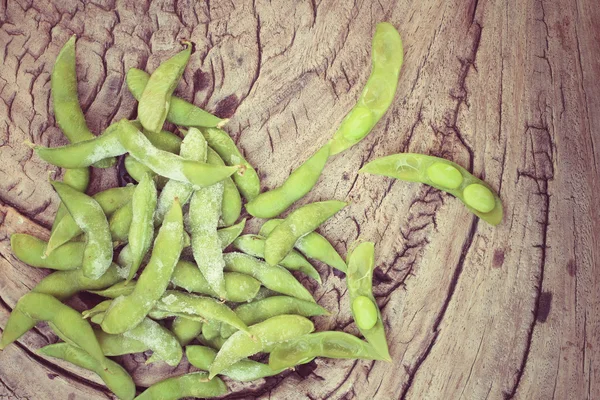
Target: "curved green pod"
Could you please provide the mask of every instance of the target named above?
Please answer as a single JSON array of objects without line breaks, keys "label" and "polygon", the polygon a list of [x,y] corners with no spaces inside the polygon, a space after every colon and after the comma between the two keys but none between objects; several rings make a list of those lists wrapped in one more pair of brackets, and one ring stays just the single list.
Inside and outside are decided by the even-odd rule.
[{"label": "curved green pod", "polygon": [[180,376],[168,378],[152,385],[138,396],[135,400],[176,400],[189,397],[194,398],[208,398],[221,396],[227,393],[227,387],[220,378],[208,379],[208,375],[204,372],[195,372]]},{"label": "curved green pod", "polygon": [[85,242],[71,242],[65,244],[47,256],[44,255],[47,246],[47,242],[27,234],[20,234],[16,233],[11,235],[10,240],[11,248],[14,255],[21,261],[33,267],[42,268],[47,268],[57,270],[72,270],[81,267],[83,258],[83,254],[85,246]]}]

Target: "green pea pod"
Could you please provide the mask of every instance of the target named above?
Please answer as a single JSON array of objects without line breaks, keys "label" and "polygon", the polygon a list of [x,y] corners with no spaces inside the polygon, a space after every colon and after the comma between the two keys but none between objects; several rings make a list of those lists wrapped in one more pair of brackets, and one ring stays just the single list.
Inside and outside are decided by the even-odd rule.
[{"label": "green pea pod", "polygon": [[249,201],[255,198],[260,192],[260,181],[258,175],[255,170],[245,159],[229,135],[221,129],[215,128],[207,128],[202,131],[210,147],[215,150],[227,165],[244,165],[243,173],[234,174],[233,179],[242,195]]},{"label": "green pea pod", "polygon": [[243,220],[236,224],[228,227],[222,228],[217,231],[221,242],[222,249],[224,249],[232,243],[238,237],[239,237],[245,227],[246,219],[244,218]]},{"label": "green pea pod", "polygon": [[[64,173],[63,178],[63,182],[75,189],[81,192],[85,192],[88,186],[90,178],[90,172],[89,168],[80,168],[76,169],[67,169]],[[63,217],[68,214],[66,207],[61,203],[58,208],[55,217],[52,227],[51,232],[54,232],[58,224]]]},{"label": "green pea pod", "polygon": [[277,292],[301,299],[313,302],[315,301],[310,293],[296,279],[289,271],[277,265],[271,266],[264,262],[246,254],[234,252],[224,254],[224,258],[226,265],[225,270],[229,272],[237,272],[251,276],[258,280],[266,287]]},{"label": "green pea pod", "polygon": [[82,264],[84,250],[85,246],[85,242],[75,242],[67,243],[59,248],[53,253],[46,257],[44,253],[47,246],[46,242],[28,234],[12,234],[10,238],[11,248],[14,255],[21,261],[31,266],[39,268],[47,268],[57,270],[71,270],[79,268]]},{"label": "green pea pod", "polygon": [[496,225],[500,223],[503,217],[503,210],[500,198],[488,184],[475,177],[464,168],[457,164],[445,159],[421,154],[409,153],[401,153],[373,160],[366,165],[358,172],[387,176],[406,181],[424,183],[451,194],[461,200],[471,212],[491,225]]},{"label": "green pea pod", "polygon": [[157,190],[155,184],[150,175],[146,175],[140,182],[135,190],[131,201],[132,209],[132,220],[130,226],[128,238],[132,261],[130,265],[127,281],[130,281],[136,273],[144,257],[152,245],[152,241],[154,234],[154,225],[153,220],[157,202]]},{"label": "green pea pod", "polygon": [[[217,293],[213,290],[195,264],[187,261],[180,260],[177,265],[171,277],[171,283],[190,292],[207,295],[214,297],[218,297]],[[225,300],[233,302],[247,302],[254,298],[261,286],[261,282],[251,276],[242,273],[232,272],[224,272],[225,288]]]},{"label": "green pea pod", "polygon": [[290,175],[284,183],[278,188],[260,194],[246,205],[247,211],[252,215],[259,218],[272,218],[277,216],[286,210],[294,203],[306,195],[314,186],[317,182],[328,159],[330,152],[330,144],[327,143],[305,162],[294,171]]},{"label": "green pea pod", "polygon": [[[171,331],[178,340],[181,345],[185,346],[194,340],[197,336],[201,334],[202,330],[203,323],[202,322],[183,317],[176,317],[172,322]],[[187,347],[186,352],[187,354]]]},{"label": "green pea pod", "polygon": [[[55,62],[51,76],[51,92],[55,118],[57,123],[70,142],[74,143],[92,139],[95,137],[88,127],[78,100],[75,52],[75,47],[76,37],[74,34],[65,44],[59,53]],[[99,161],[95,166],[102,168],[111,167],[115,162],[115,158],[110,158]]]},{"label": "green pea pod", "polygon": [[310,362],[316,357],[320,357],[340,359],[353,359],[384,360],[369,343],[365,342],[354,336],[340,331],[326,331],[305,335],[281,344],[277,345],[270,354],[269,361],[269,367],[275,370],[281,370]]},{"label": "green pea pod", "polygon": [[[102,289],[109,287],[119,281],[123,279],[117,267],[114,263],[100,279],[92,279],[85,277],[81,269],[65,271],[58,271],[46,276],[32,290],[32,292],[47,294],[63,301],[83,290]],[[4,349],[7,345],[15,341],[25,333],[35,326],[36,321],[21,312],[15,308],[10,315],[5,326],[0,339],[0,350]]]},{"label": "green pea pod", "polygon": [[[224,187],[221,211],[221,219],[218,226],[230,226],[235,224],[241,213],[242,203],[241,196],[235,184],[231,178],[227,178],[222,181]],[[207,150],[207,161],[209,164],[222,166],[226,164],[224,162],[221,158],[212,148],[208,147]]]},{"label": "green pea pod", "polygon": [[[346,272],[347,266],[342,258],[328,240],[316,232],[311,232],[299,238],[295,243],[295,247],[307,257],[315,259],[331,266],[343,272]],[[265,222],[261,227],[259,233],[262,236],[268,236],[272,231],[277,226],[284,220],[281,219],[273,219]]]},{"label": "green pea pod", "polygon": [[129,232],[130,228],[133,218],[133,211],[132,202],[130,201],[124,205],[119,209],[112,214],[108,221],[111,235],[113,242],[122,243],[128,242]]},{"label": "green pea pod", "polygon": [[100,367],[96,360],[83,350],[75,346],[70,345],[66,343],[56,343],[44,347],[38,350],[39,354],[63,360],[82,368],[95,372],[105,383],[108,388],[120,399],[125,400],[130,400],[135,397],[136,389],[135,384],[127,371],[118,364],[111,360],[106,360],[106,370]]},{"label": "green pea pod", "polygon": [[210,367],[209,374],[209,379],[211,379],[234,364],[243,359],[260,352],[269,351],[277,344],[287,341],[312,332],[315,329],[313,323],[305,317],[294,315],[279,315],[257,324],[250,327],[250,332],[252,336],[248,336],[241,332],[237,332],[227,339],[219,351]]},{"label": "green pea pod", "polygon": [[[294,250],[293,250],[278,264],[285,268],[292,271],[299,271],[316,280],[320,285],[321,281],[319,273],[302,255]],[[255,257],[264,258],[264,254],[265,238],[257,235],[249,234],[238,237],[233,243],[233,247],[238,250]]]},{"label": "green pea pod", "polygon": [[209,380],[207,374],[203,372],[195,372],[176,377],[168,378],[152,385],[136,398],[136,400],[176,400],[189,397],[198,398],[207,398],[218,397],[226,394],[228,390],[226,385],[218,378]]},{"label": "green pea pod", "polygon": [[[113,188],[98,193],[92,197],[100,206],[105,215],[109,217],[117,210],[130,201],[135,187],[133,184],[125,187]],[[82,231],[77,224],[71,215],[67,213],[57,225],[50,238],[45,253],[47,257],[56,249],[82,233]]]},{"label": "green pea pod", "polygon": [[[221,126],[227,122],[227,120],[223,120],[176,96],[171,96],[170,101],[170,106],[166,117],[167,121],[179,126],[194,127],[214,127]],[[143,92],[151,76],[144,71],[136,68],[130,68],[127,73],[126,80],[127,85],[130,91],[136,100],[140,100]]]},{"label": "green pea pod", "polygon": [[[327,310],[313,302],[298,299],[293,297],[277,295],[260,300],[240,305],[234,311],[246,325],[253,325],[278,315],[287,314],[293,314],[308,317],[314,316],[329,315]],[[226,339],[236,331],[229,326],[222,326],[219,334]]]},{"label": "green pea pod", "polygon": [[104,213],[100,205],[92,198],[80,192],[61,182],[52,181],[51,183],[76,223],[86,236],[86,244],[83,255],[82,269],[87,277],[96,279],[103,275],[112,263],[113,251],[111,237],[108,222]]},{"label": "green pea pod", "polygon": [[351,147],[366,137],[378,121],[382,118],[394,99],[401,67],[403,63],[403,46],[401,38],[394,26],[386,22],[377,24],[372,43],[372,70],[359,99],[353,109],[348,113],[335,133],[331,143],[331,155],[337,154]]},{"label": "green pea pod", "polygon": [[208,321],[219,321],[230,325],[244,332],[248,332],[248,328],[230,308],[216,300],[208,297],[197,296],[176,291],[167,291],[163,297],[156,303],[155,308],[159,310],[177,313],[184,313],[199,316]]},{"label": "green pea pod", "polygon": [[363,242],[358,245],[348,254],[348,268],[346,278],[351,305],[352,314],[357,325],[360,331],[365,338],[374,348],[384,360],[391,360],[386,339],[385,331],[381,315],[374,297],[372,293],[372,278],[375,265],[374,260],[374,244],[370,242]]},{"label": "green pea pod", "polygon": [[168,113],[170,106],[171,95],[177,86],[190,57],[193,45],[189,42],[182,42],[187,48],[166,61],[160,64],[151,75],[139,100],[138,109],[138,117],[143,127],[152,132],[157,132],[161,130]]},{"label": "green pea pod", "polygon": [[159,149],[153,146],[147,138],[129,121],[125,120],[121,120],[122,129],[121,142],[125,149],[139,162],[148,167],[157,174],[171,179],[192,183],[195,188],[208,187],[234,174],[239,168],[239,166],[234,166],[228,167],[212,165],[184,159],[176,155]]},{"label": "green pea pod", "polygon": [[299,238],[313,231],[320,225],[348,204],[341,201],[330,200],[326,201],[311,203],[298,208],[289,214],[267,237],[265,243],[265,259],[269,265],[277,265],[291,251]]},{"label": "green pea pod", "polygon": [[122,333],[138,325],[153,307],[155,303],[164,293],[169,283],[169,280],[181,253],[183,246],[183,219],[181,207],[176,199],[171,209],[167,214],[155,240],[150,260],[139,277],[134,291],[129,295],[116,298],[107,312],[102,322],[102,328],[105,332],[115,334]]},{"label": "green pea pod", "polygon": [[[268,365],[255,361],[247,359],[242,359],[221,372],[220,374],[241,382],[248,382],[276,375],[283,371],[283,369],[277,370],[271,369]],[[186,356],[189,362],[195,367],[204,371],[208,371],[218,352],[209,347],[203,346],[193,345],[186,347]]]}]

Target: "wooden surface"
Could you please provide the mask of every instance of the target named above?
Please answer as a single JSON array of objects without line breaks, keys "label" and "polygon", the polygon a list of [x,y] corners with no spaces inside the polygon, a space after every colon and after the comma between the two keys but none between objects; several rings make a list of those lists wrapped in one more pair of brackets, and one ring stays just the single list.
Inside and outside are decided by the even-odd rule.
[{"label": "wooden surface", "polygon": [[[0,328],[18,299],[46,273],[23,265],[10,254],[9,234],[30,231],[45,236],[59,201],[47,182],[49,167],[21,143],[25,140],[52,146],[66,143],[53,119],[49,77],[57,52],[72,32],[79,36],[77,52],[80,97],[90,128],[98,133],[112,121],[135,116],[136,104],[124,85],[124,73],[132,66],[150,71],[180,48],[176,40],[189,37],[197,45],[177,93],[220,116],[233,118],[227,129],[259,172],[266,189],[281,183],[293,169],[328,139],[358,96],[370,70],[370,42],[376,22],[387,20],[397,27],[405,43],[405,60],[394,104],[367,139],[331,161],[317,186],[303,202],[325,199],[349,200],[352,204],[320,229],[342,253],[358,237],[376,241],[379,270],[373,283],[388,331],[393,365],[381,362],[317,360],[315,367],[246,385],[230,384],[235,399],[600,399],[599,306],[600,210],[600,132],[600,9],[596,0],[535,1],[531,0],[299,1],[111,1],[96,2],[8,0],[0,2],[0,312]],[[497,188],[504,203],[505,220],[494,228],[472,216],[456,199],[424,186],[373,176],[357,176],[356,171],[370,159],[403,151],[419,152],[446,157],[459,163]],[[111,399],[94,375],[36,355],[37,348],[56,340],[47,327],[39,326],[0,354],[0,399]],[[334,317],[316,319],[318,329],[342,329],[354,333],[344,281],[322,265],[323,287],[305,282]],[[122,359],[141,389],[162,375],[181,373],[161,365],[145,367],[146,354]],[[94,170],[91,193],[115,184],[116,172]]]}]

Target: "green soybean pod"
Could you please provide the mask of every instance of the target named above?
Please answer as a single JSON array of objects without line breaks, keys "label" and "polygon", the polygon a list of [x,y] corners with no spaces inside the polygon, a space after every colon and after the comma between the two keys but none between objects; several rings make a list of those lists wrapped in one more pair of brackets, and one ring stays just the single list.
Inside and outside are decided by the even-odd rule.
[{"label": "green soybean pod", "polygon": [[[129,202],[135,188],[134,184],[129,186],[108,189],[102,192],[95,194],[92,198],[97,201],[105,215],[109,217],[118,209],[128,202]],[[59,222],[49,238],[48,245],[45,252],[47,257],[56,249],[82,233],[82,231],[77,224],[71,215],[67,214]]]},{"label": "green soybean pod", "polygon": [[47,268],[57,270],[72,270],[81,267],[83,258],[83,254],[85,246],[85,242],[73,242],[67,243],[48,256],[46,257],[44,253],[48,243],[29,234],[11,234],[10,240],[11,248],[14,255],[21,261],[33,267],[40,268]]},{"label": "green soybean pod", "polygon": [[169,180],[168,178],[158,175],[148,167],[138,161],[129,154],[124,157],[124,165],[127,172],[134,181],[140,182],[143,177],[147,174],[153,175],[156,183],[157,188],[162,189],[166,185]]},{"label": "green soybean pod", "polygon": [[[224,125],[227,121],[217,117],[198,107],[176,96],[171,96],[170,101],[170,106],[166,117],[167,121],[179,126],[194,127],[216,127]],[[130,68],[127,73],[126,80],[127,85],[130,91],[136,100],[140,100],[143,92],[148,82],[150,75],[144,71],[136,68]]]},{"label": "green soybean pod", "polygon": [[365,342],[354,336],[340,331],[326,331],[309,334],[277,345],[270,354],[269,359],[269,367],[276,370],[281,370],[310,362],[316,357],[320,357],[340,359],[351,359],[384,360],[369,343]]},{"label": "green soybean pod", "polygon": [[245,227],[246,219],[245,218],[236,224],[231,226],[219,229],[217,232],[221,242],[222,249],[224,249],[232,243],[238,237],[239,237]]},{"label": "green soybean pod", "polygon": [[206,322],[205,322],[202,327],[202,335],[208,340],[212,340],[220,336],[221,327],[221,323],[217,322],[219,321],[210,320]]},{"label": "green soybean pod", "polygon": [[150,142],[156,147],[162,150],[170,152],[170,153],[179,154],[181,149],[182,139],[174,133],[168,131],[162,130],[158,132],[153,132],[143,129],[142,132]]},{"label": "green soybean pod", "polygon": [[[246,325],[252,325],[266,320],[277,315],[288,314],[300,315],[306,317],[329,315],[328,311],[316,303],[299,299],[293,297],[277,295],[260,300],[240,305],[234,311]],[[220,332],[222,337],[227,338],[236,331],[230,327],[223,325]]]},{"label": "green soybean pod", "polygon": [[247,211],[252,215],[259,218],[272,218],[277,216],[286,210],[294,203],[306,195],[314,186],[317,182],[329,157],[331,144],[327,143],[305,162],[290,174],[286,181],[280,187],[260,194],[246,205]]},{"label": "green soybean pod", "polygon": [[320,225],[348,204],[342,201],[330,200],[319,202],[311,203],[298,208],[290,213],[267,237],[265,243],[265,259],[269,265],[277,265],[291,251],[299,238],[313,231]]},{"label": "green soybean pod", "polygon": [[372,52],[371,56],[372,70],[359,99],[353,109],[348,113],[335,133],[331,145],[331,155],[337,154],[349,148],[363,139],[386,112],[394,98],[397,86],[400,70],[403,63],[403,46],[401,38],[394,26],[386,22],[377,24],[372,43]]},{"label": "green soybean pod", "polygon": [[205,338],[202,334],[196,338],[202,345],[207,346],[213,349],[218,350],[222,347],[226,340],[220,336],[210,340]]},{"label": "green soybean pod", "polygon": [[143,127],[152,132],[160,131],[167,116],[170,106],[171,95],[177,86],[190,57],[192,48],[192,44],[184,40],[185,49],[159,65],[150,77],[139,100],[138,109],[138,117]]},{"label": "green soybean pod", "polygon": [[[51,76],[51,92],[55,117],[57,123],[70,142],[74,143],[94,138],[94,134],[89,129],[79,103],[77,88],[76,61],[75,47],[76,37],[74,34],[65,44],[59,53],[55,62]],[[115,162],[115,158],[100,161],[94,166],[104,168],[111,167]]]},{"label": "green soybean pod", "polygon": [[176,400],[189,397],[198,398],[207,398],[218,397],[226,394],[228,390],[226,385],[218,378],[209,380],[208,375],[204,372],[195,372],[176,377],[168,378],[152,385],[136,398],[136,400]]},{"label": "green soybean pod", "polygon": [[[202,330],[203,323],[199,321],[183,317],[176,317],[172,322],[171,331],[176,338],[182,346],[187,346],[191,342],[199,335],[201,334]],[[187,347],[186,350],[187,353]]]},{"label": "green soybean pod", "polygon": [[[128,337],[126,337],[122,334],[108,334],[100,329],[94,329],[94,332],[103,352],[105,356],[110,357],[144,352],[150,350],[150,348],[147,344],[135,339]],[[94,317],[91,317],[91,321],[95,323]],[[101,314],[97,314],[101,318],[104,316]]]},{"label": "green soybean pod", "polygon": [[216,128],[208,128],[201,130],[210,147],[215,150],[227,165],[244,165],[243,173],[238,173],[233,175],[233,179],[238,187],[239,190],[246,200],[250,201],[260,194],[260,180],[255,170],[245,159],[230,136],[223,130]]},{"label": "green soybean pod", "polygon": [[100,367],[96,360],[83,350],[75,346],[65,343],[56,343],[44,347],[38,350],[39,354],[63,360],[77,366],[94,372],[104,381],[106,385],[119,399],[126,400],[130,400],[135,397],[136,389],[134,382],[128,372],[118,364],[111,360],[106,360],[106,370]]},{"label": "green soybean pod", "polygon": [[131,281],[127,282],[123,280],[122,282],[118,282],[111,286],[100,290],[87,290],[87,291],[106,298],[112,299],[116,298],[120,296],[126,296],[132,293],[136,283],[135,281]]},{"label": "green soybean pod", "polygon": [[[321,278],[317,270],[299,253],[293,250],[278,264],[289,270],[301,272],[315,280],[320,284],[321,282]],[[241,251],[252,256],[264,259],[264,252],[265,238],[257,235],[248,234],[238,237],[233,243],[234,249]]]},{"label": "green soybean pod", "polygon": [[[63,182],[77,190],[81,192],[85,192],[88,186],[90,178],[90,172],[89,168],[80,168],[76,169],[67,169],[64,173],[63,178]],[[68,212],[65,206],[61,203],[58,208],[52,225],[51,232],[55,230],[57,226],[60,221]]]},{"label": "green soybean pod", "polygon": [[[306,256],[310,258],[315,259],[331,266],[343,272],[346,272],[347,268],[346,264],[340,255],[326,238],[316,232],[311,232],[299,238],[295,243],[295,247]],[[273,219],[265,222],[261,227],[259,233],[262,236],[267,236],[284,220],[280,219]]]},{"label": "green soybean pod", "polygon": [[[381,315],[372,292],[372,278],[375,265],[374,258],[374,244],[371,242],[364,242],[357,245],[348,255],[348,268],[346,278],[351,305],[352,314],[356,323],[360,331],[367,341],[371,344],[384,360],[391,360],[389,353],[384,326]],[[369,323],[374,319],[376,320],[375,324]]]},{"label": "green soybean pod", "polygon": [[92,198],[80,192],[61,182],[52,181],[51,183],[80,229],[86,234],[86,244],[83,255],[82,269],[87,277],[96,279],[103,275],[110,266],[112,262],[113,251],[112,244],[108,222],[104,213],[100,205]]},{"label": "green soybean pod", "polygon": [[496,225],[500,223],[503,217],[503,210],[502,203],[499,197],[487,183],[475,177],[464,168],[457,164],[445,159],[421,154],[409,153],[399,153],[374,160],[365,165],[359,172],[392,177],[400,180],[424,183],[451,194],[461,200],[471,212],[491,225]]},{"label": "green soybean pod", "polygon": [[242,332],[237,332],[227,339],[219,351],[210,367],[209,374],[209,379],[211,379],[237,362],[254,354],[265,351],[270,351],[273,347],[279,343],[287,341],[312,332],[315,329],[313,323],[305,317],[294,315],[279,315],[257,324],[250,327],[251,336],[246,335]]},{"label": "green soybean pod", "polygon": [[169,283],[170,278],[180,256],[183,246],[183,218],[181,208],[177,200],[175,200],[163,223],[157,235],[149,262],[138,278],[134,291],[129,295],[116,298],[107,312],[102,322],[102,328],[105,332],[114,334],[121,333],[131,329],[141,323],[153,306],[164,293]]},{"label": "green soybean pod", "polygon": [[[223,199],[221,209],[221,218],[219,222],[219,226],[225,226],[227,227],[235,224],[241,213],[242,203],[241,196],[235,184],[231,178],[227,178],[222,181],[224,187],[223,194]],[[221,158],[212,148],[208,147],[207,150],[207,162],[210,164],[223,166],[225,164]]]},{"label": "green soybean pod", "polygon": [[[270,368],[269,365],[248,359],[242,359],[221,372],[220,374],[240,382],[248,382],[276,375],[283,371],[283,369],[275,370]],[[192,345],[186,347],[186,356],[189,362],[195,367],[204,371],[208,371],[217,354],[217,351],[207,346]]]},{"label": "green soybean pod", "polygon": [[140,182],[135,190],[131,200],[132,210],[132,217],[128,237],[132,261],[129,270],[127,281],[130,281],[136,273],[145,255],[151,247],[154,234],[154,216],[157,203],[157,190],[154,182],[148,173]]},{"label": "green soybean pod", "polygon": [[108,221],[112,240],[118,243],[124,243],[128,242],[129,232],[130,228],[133,218],[133,211],[132,202],[130,201],[124,205],[112,214]]}]

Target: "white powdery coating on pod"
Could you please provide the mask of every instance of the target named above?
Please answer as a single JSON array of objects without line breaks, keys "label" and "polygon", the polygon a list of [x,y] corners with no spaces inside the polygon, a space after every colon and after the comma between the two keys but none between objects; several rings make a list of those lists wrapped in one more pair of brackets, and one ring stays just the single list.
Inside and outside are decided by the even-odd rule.
[{"label": "white powdery coating on pod", "polygon": [[137,340],[143,343],[154,352],[157,357],[171,364],[177,362],[177,348],[180,346],[176,339],[170,332],[154,321],[146,317],[139,325],[132,329],[123,333],[123,336],[128,338]]},{"label": "white powdery coating on pod", "polygon": [[96,142],[91,151],[88,153],[84,159],[85,163],[89,165],[104,159],[124,154],[126,151],[120,142],[117,134],[114,132],[99,137],[94,141]]}]

